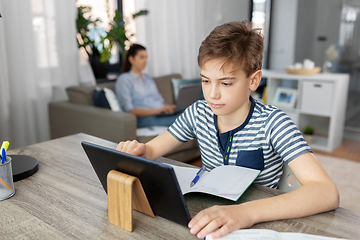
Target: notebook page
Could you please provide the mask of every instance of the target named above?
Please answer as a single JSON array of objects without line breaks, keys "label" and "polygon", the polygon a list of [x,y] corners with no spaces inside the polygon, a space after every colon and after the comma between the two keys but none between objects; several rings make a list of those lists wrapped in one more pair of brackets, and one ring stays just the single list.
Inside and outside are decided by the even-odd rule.
[{"label": "notebook page", "polygon": [[[238,230],[230,233],[218,239],[221,240],[239,240],[237,239],[246,240],[338,240],[341,238],[334,238],[322,236],[308,234],[289,232],[283,232],[279,233],[279,232],[273,230],[263,229],[241,229],[243,230]],[[212,240],[213,238],[211,237],[212,233],[208,235],[207,235],[205,239],[208,240]]]},{"label": "notebook page", "polygon": [[282,238],[282,240],[337,240],[341,238],[336,238],[321,236],[308,234],[300,233],[295,233],[281,232],[280,234]]},{"label": "notebook page", "polygon": [[181,167],[171,165],[173,168],[177,177],[182,193],[185,194],[189,192],[201,192],[218,196],[235,201],[239,198],[242,194],[254,180],[261,171],[257,170],[235,166],[228,165],[215,168],[210,172],[205,171],[196,184],[192,187],[190,187],[190,183],[194,178],[198,170],[193,168]]},{"label": "notebook page", "polygon": [[[281,239],[278,232],[272,230],[262,229],[250,229],[246,230],[240,230],[232,232],[218,239],[221,240],[240,240],[238,239],[245,240],[281,240]],[[212,236],[211,238],[212,233],[208,235],[207,235],[205,239],[208,240],[213,240]]]}]

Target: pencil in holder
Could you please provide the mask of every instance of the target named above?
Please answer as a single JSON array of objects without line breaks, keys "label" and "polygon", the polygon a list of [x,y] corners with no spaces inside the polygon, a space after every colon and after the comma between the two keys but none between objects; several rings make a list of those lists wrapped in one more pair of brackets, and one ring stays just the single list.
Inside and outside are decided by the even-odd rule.
[{"label": "pencil in holder", "polygon": [[11,157],[7,156],[6,157],[6,161],[2,164],[0,164],[0,201],[7,199],[13,196],[15,193],[14,185],[13,180],[12,168],[11,163],[12,165],[12,161]]}]

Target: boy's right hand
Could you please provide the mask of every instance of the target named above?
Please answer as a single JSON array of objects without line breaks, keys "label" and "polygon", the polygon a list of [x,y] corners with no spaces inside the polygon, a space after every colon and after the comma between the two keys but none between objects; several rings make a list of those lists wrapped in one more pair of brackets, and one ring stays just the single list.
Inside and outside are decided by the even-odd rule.
[{"label": "boy's right hand", "polygon": [[120,142],[117,147],[116,150],[133,155],[142,157],[146,157],[146,145],[142,143],[140,143],[136,140],[130,141],[129,140],[125,142]]}]

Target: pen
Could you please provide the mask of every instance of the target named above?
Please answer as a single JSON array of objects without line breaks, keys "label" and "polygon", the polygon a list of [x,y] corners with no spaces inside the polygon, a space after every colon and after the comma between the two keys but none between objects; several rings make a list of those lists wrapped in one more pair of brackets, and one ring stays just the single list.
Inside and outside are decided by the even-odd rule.
[{"label": "pen", "polygon": [[10,190],[11,188],[11,186],[7,184],[4,180],[0,178],[0,183],[6,187],[6,188]]},{"label": "pen", "polygon": [[[1,163],[4,164],[6,160],[6,151],[9,145],[9,142],[8,141],[4,141],[1,146],[2,156]],[[4,180],[0,178],[0,183],[6,187],[7,189],[11,189],[11,185],[10,187]]]},{"label": "pen", "polygon": [[6,160],[6,153],[5,148],[2,148],[2,163],[3,165]]},{"label": "pen", "polygon": [[196,184],[199,179],[203,174],[205,171],[204,167],[201,167],[199,171],[197,173],[194,179],[191,181],[190,186],[191,187],[192,187]]},{"label": "pen", "polygon": [[7,141],[3,141],[2,146],[1,144],[1,149],[3,149],[4,147],[5,151],[7,151],[9,144],[9,142]]}]

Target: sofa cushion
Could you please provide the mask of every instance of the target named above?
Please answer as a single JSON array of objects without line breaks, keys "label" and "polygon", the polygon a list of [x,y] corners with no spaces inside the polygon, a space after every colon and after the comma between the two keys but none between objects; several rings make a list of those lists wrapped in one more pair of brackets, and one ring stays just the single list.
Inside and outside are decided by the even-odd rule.
[{"label": "sofa cushion", "polygon": [[70,102],[73,103],[77,104],[94,105],[94,99],[93,101],[95,87],[97,87],[97,86],[102,89],[106,88],[110,89],[114,91],[115,80],[111,82],[101,83],[96,86],[95,85],[87,86],[73,86],[66,88],[66,91]]},{"label": "sofa cushion", "polygon": [[69,99],[70,102],[73,103],[77,104],[94,105],[93,97],[93,93],[95,88],[95,86],[72,86],[65,89],[68,95]]},{"label": "sofa cushion", "polygon": [[105,88],[112,89],[110,90],[115,91],[115,85],[116,81],[110,81],[106,82],[97,84],[97,86],[103,89]]},{"label": "sofa cushion", "polygon": [[105,92],[104,90],[98,87],[96,87],[94,91],[93,96],[94,105],[98,107],[106,108],[110,109],[111,108],[109,103],[107,99],[106,100]]},{"label": "sofa cushion", "polygon": [[112,111],[118,112],[122,111],[120,104],[114,91],[108,88],[104,88],[103,91],[105,92],[105,96],[109,104]]},{"label": "sofa cushion", "polygon": [[93,97],[94,103],[95,106],[100,107],[111,109],[113,111],[118,112],[122,111],[120,105],[114,92],[114,91],[106,87],[102,89],[98,87],[96,87],[94,91]]}]

